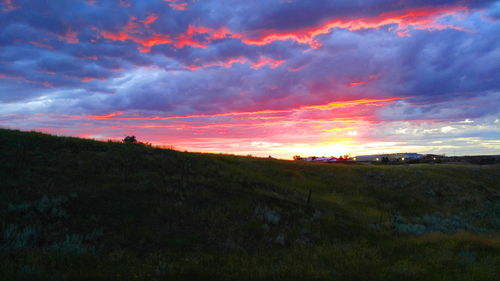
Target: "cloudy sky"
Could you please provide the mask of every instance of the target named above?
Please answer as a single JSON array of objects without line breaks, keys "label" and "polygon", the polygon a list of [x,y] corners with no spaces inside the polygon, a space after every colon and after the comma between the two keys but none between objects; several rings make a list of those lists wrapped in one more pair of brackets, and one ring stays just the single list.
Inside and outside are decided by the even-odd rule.
[{"label": "cloudy sky", "polygon": [[395,0],[252,0],[0,0],[0,127],[41,131],[59,135],[118,140],[127,135],[135,135],[140,141],[192,151],[217,152],[290,158],[294,155],[330,155],[396,152],[444,153],[448,155],[479,154],[500,154],[500,1]]}]

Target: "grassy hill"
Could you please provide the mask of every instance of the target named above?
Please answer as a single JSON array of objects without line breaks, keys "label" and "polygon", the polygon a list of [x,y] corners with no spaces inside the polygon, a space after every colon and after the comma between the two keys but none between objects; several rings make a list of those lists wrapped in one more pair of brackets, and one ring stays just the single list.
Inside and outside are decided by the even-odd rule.
[{"label": "grassy hill", "polygon": [[150,147],[146,145],[95,141],[0,129],[0,276],[5,280],[452,280],[497,280],[500,273],[500,165],[436,165],[424,164],[395,166],[373,165],[331,165],[223,155],[188,153]]}]

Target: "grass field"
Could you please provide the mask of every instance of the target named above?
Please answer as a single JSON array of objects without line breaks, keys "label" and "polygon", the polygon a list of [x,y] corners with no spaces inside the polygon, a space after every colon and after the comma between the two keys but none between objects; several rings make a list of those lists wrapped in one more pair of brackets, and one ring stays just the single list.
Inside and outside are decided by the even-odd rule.
[{"label": "grass field", "polygon": [[188,153],[156,148],[141,144],[128,144],[43,135],[39,133],[0,129],[0,279],[7,280],[448,280],[498,280],[500,273],[500,165],[450,165],[446,164],[384,165],[363,165],[321,164],[225,155]]}]

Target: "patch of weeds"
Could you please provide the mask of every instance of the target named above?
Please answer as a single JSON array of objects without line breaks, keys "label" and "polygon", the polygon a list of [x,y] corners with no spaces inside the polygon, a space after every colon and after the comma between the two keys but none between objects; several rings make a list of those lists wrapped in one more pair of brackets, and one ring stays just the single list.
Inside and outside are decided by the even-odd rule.
[{"label": "patch of weeds", "polygon": [[36,227],[31,225],[23,228],[13,224],[9,224],[3,228],[3,240],[1,246],[0,244],[0,249],[4,251],[8,251],[13,250],[34,248],[36,246],[37,236],[37,232]]},{"label": "patch of weeds", "polygon": [[500,204],[486,203],[486,207],[480,210],[473,210],[465,214],[461,213],[453,215],[445,215],[439,212],[432,215],[425,215],[418,217],[409,217],[409,218],[398,215],[394,216],[391,224],[393,229],[397,232],[402,234],[419,235],[431,232],[454,233],[465,231],[487,233],[498,233],[500,229],[500,213],[497,209],[499,208]]},{"label": "patch of weeds", "polygon": [[[2,240],[0,240],[0,250],[6,253],[31,249],[54,250],[76,253],[81,253],[95,250],[92,246],[103,234],[102,229],[94,229],[86,233],[75,233],[69,229],[71,217],[66,207],[70,199],[74,199],[79,197],[73,193],[66,196],[62,196],[50,198],[45,195],[40,199],[32,203],[9,204],[6,211],[6,215],[2,229]],[[92,217],[88,220],[92,222],[97,219]]]},{"label": "patch of weeds", "polygon": [[74,253],[78,254],[86,252],[88,250],[87,248],[83,246],[83,236],[78,234],[66,234],[65,239],[62,241],[56,242],[50,246],[50,249],[53,250],[70,253]]},{"label": "patch of weeds", "polygon": [[254,213],[256,217],[263,220],[267,223],[273,225],[278,225],[281,219],[281,215],[280,215],[278,210],[272,209],[266,206],[257,205],[255,209]]}]

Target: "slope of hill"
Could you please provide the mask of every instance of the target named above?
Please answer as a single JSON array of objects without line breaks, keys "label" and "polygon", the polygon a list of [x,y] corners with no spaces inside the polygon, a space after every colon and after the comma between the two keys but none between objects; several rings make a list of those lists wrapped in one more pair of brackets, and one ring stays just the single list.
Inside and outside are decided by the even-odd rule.
[{"label": "slope of hill", "polygon": [[3,280],[496,280],[500,272],[500,165],[479,166],[422,164],[406,166],[331,165],[221,155],[186,153],[135,144],[109,143],[0,129],[0,273]]}]

